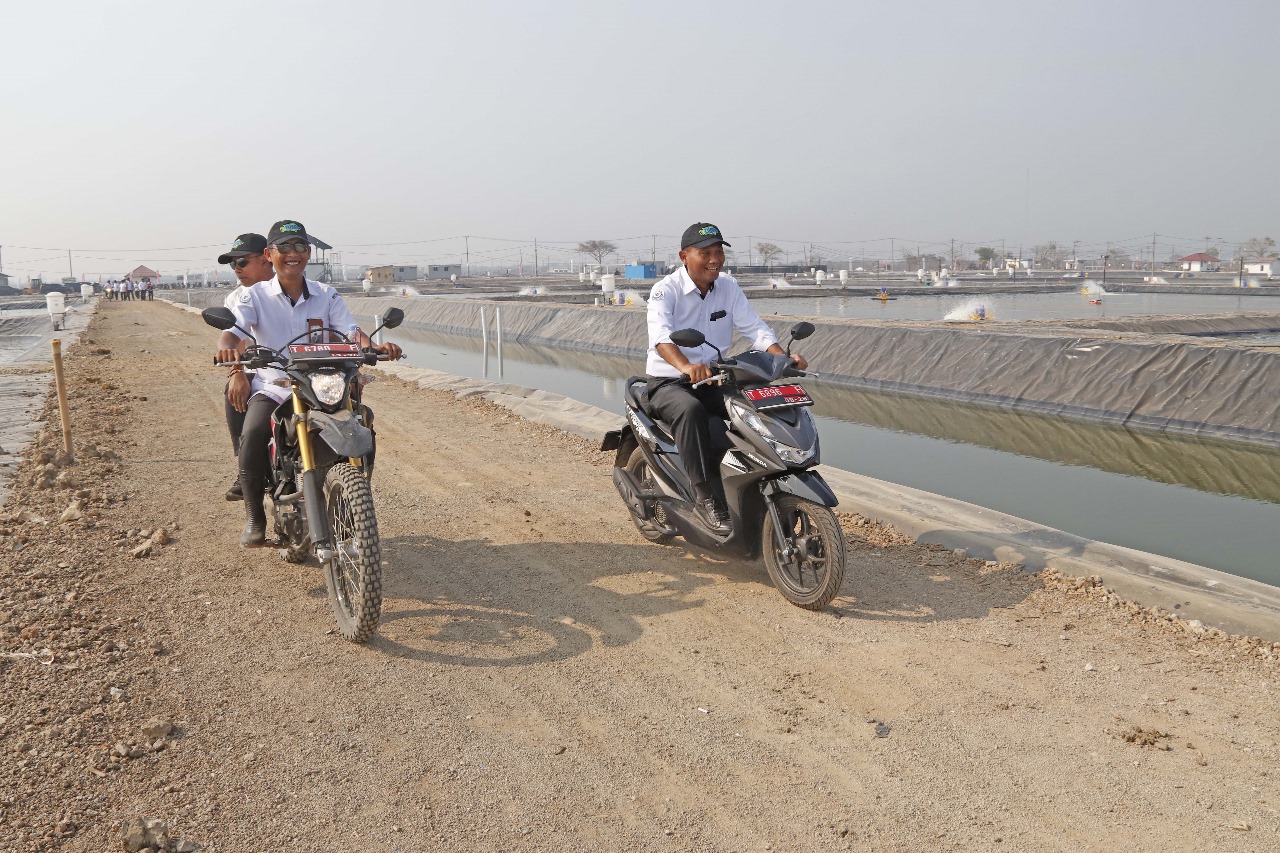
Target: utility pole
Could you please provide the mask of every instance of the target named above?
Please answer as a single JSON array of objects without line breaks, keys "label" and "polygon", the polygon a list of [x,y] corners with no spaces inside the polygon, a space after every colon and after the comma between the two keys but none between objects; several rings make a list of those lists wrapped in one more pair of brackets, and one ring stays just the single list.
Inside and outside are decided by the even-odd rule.
[{"label": "utility pole", "polygon": [[72,257],[71,250],[69,249],[67,250],[68,258],[69,272],[69,276],[74,279],[74,272],[72,262]]},{"label": "utility pole", "polygon": [[953,273],[955,270],[955,241],[953,237],[950,241],[950,266]]},{"label": "utility pole", "polygon": [[466,272],[468,277],[470,273],[469,256],[469,236],[464,236]]},{"label": "utility pole", "polygon": [[519,250],[519,277],[523,278],[524,273],[523,264],[523,251],[522,246]]},{"label": "utility pole", "polygon": [[1078,250],[1078,240],[1073,241],[1073,266],[1074,270],[1079,271]]},{"label": "utility pole", "polygon": [[1156,239],[1157,235],[1153,231],[1152,254],[1151,279],[1153,283],[1156,276],[1156,254],[1157,250]]},{"label": "utility pole", "polygon": [[535,236],[534,241],[534,261],[533,278],[537,279],[538,275],[538,249],[537,240]]},{"label": "utility pole", "polygon": [[651,262],[656,268],[656,235],[651,235],[652,242],[651,253]]}]

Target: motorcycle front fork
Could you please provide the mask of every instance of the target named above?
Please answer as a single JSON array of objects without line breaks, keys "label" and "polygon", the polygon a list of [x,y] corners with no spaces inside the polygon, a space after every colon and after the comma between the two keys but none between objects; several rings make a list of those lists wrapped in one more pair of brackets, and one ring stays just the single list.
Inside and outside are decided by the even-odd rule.
[{"label": "motorcycle front fork", "polygon": [[783,560],[789,560],[796,552],[791,536],[786,532],[777,507],[774,490],[766,490],[763,497],[775,532],[776,540],[781,546],[780,555]]},{"label": "motorcycle front fork", "polygon": [[304,502],[308,526],[318,559],[325,564],[334,556],[331,533],[325,508],[323,488],[319,472],[316,467],[313,447],[311,441],[307,411],[295,390],[293,397],[294,420],[302,465]]}]

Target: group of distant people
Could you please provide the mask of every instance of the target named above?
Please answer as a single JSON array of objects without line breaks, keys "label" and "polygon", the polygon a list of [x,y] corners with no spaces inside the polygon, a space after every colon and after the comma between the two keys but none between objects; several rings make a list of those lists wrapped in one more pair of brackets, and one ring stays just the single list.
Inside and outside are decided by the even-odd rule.
[{"label": "group of distant people", "polygon": [[116,281],[110,281],[103,285],[106,298],[110,301],[145,300],[154,300],[154,284],[149,280],[135,281],[127,279]]}]

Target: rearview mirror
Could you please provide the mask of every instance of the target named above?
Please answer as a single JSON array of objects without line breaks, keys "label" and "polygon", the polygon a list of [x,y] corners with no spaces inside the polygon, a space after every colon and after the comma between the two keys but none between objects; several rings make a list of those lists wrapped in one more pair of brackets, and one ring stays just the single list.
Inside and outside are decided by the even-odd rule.
[{"label": "rearview mirror", "polygon": [[705,334],[695,329],[689,328],[676,331],[671,334],[671,341],[677,345],[684,348],[695,348],[705,344]]},{"label": "rearview mirror", "polygon": [[404,313],[402,309],[398,308],[392,308],[383,316],[383,327],[393,329],[399,326],[404,321]]},{"label": "rearview mirror", "polygon": [[797,323],[792,327],[790,332],[793,340],[801,340],[810,336],[816,331],[816,327],[811,323],[806,321],[802,321]]},{"label": "rearview mirror", "polygon": [[221,330],[228,330],[236,326],[235,318],[231,311],[223,306],[205,308],[201,313],[202,318],[206,324]]}]

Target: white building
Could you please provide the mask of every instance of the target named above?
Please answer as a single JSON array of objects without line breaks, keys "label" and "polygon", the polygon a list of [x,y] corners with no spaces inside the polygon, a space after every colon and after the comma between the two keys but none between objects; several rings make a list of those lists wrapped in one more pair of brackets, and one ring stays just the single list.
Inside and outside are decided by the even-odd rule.
[{"label": "white building", "polygon": [[1280,258],[1263,258],[1245,262],[1244,269],[1246,274],[1253,275],[1261,275],[1271,277],[1275,277],[1280,276]]},{"label": "white building", "polygon": [[426,280],[448,280],[455,276],[461,277],[462,273],[462,264],[432,264],[427,267]]},{"label": "white building", "polygon": [[1218,272],[1222,266],[1219,258],[1204,252],[1200,252],[1178,259],[1183,271],[1192,272]]}]

